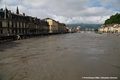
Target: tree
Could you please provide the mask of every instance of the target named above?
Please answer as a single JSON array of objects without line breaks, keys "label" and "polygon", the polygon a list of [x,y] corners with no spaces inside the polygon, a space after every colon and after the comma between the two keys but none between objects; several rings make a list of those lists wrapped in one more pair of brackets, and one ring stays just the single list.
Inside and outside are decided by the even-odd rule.
[{"label": "tree", "polygon": [[110,18],[106,20],[104,24],[120,24],[120,14],[119,13],[115,13],[117,14],[111,16]]}]

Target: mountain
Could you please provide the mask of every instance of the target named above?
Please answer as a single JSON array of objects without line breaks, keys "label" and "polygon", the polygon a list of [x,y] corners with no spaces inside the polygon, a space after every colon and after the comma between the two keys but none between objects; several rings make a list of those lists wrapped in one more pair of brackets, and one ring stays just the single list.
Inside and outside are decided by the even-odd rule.
[{"label": "mountain", "polygon": [[68,27],[75,28],[79,26],[81,27],[81,29],[89,28],[90,29],[96,29],[100,28],[102,24],[84,24],[80,23],[82,24],[67,24]]}]

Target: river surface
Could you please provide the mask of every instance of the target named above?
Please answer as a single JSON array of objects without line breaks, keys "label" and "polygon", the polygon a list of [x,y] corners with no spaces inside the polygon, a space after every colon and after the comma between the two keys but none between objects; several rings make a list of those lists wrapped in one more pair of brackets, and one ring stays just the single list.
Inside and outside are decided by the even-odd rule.
[{"label": "river surface", "polygon": [[[87,77],[99,77],[97,78],[104,77],[108,77],[106,78],[115,77],[110,79],[114,80],[115,79],[120,80],[120,35],[116,34],[98,34],[91,32],[87,32],[85,33],[78,33],[68,34],[54,35],[41,37],[26,39],[17,41],[9,42],[2,44],[0,44],[0,80],[87,80],[86,76]],[[95,79],[93,80],[98,80],[96,79]]]}]

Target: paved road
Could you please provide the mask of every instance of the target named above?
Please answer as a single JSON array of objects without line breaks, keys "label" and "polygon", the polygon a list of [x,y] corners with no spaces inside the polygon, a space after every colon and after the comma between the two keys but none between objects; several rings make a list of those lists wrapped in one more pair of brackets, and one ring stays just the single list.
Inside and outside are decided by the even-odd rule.
[{"label": "paved road", "polygon": [[[120,80],[120,37],[116,34],[99,34],[87,32],[88,33],[75,33],[71,34],[55,35],[42,37],[29,39],[22,40],[0,44],[0,80],[87,80],[86,78],[90,77],[99,78],[104,77],[108,78],[112,77],[115,78],[119,78],[116,80]],[[93,79],[96,80],[98,79]]]}]

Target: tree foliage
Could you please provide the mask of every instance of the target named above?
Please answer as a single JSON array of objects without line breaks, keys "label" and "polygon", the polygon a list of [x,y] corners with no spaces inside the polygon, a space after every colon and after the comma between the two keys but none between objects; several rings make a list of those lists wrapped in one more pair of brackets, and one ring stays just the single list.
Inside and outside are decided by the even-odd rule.
[{"label": "tree foliage", "polygon": [[120,14],[118,13],[114,15],[113,15],[108,19],[106,20],[104,24],[120,24]]}]

